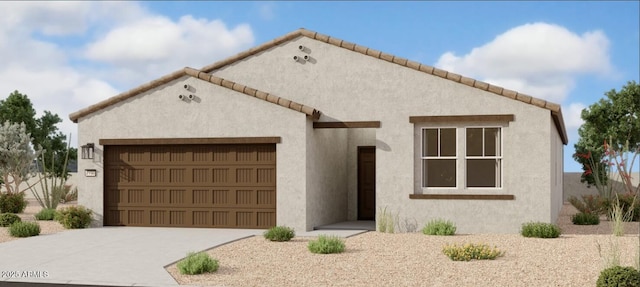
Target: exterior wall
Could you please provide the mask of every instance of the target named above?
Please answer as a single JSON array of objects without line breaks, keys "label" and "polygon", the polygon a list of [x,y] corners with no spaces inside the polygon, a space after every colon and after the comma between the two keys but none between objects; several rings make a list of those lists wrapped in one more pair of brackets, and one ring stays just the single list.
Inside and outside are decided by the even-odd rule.
[{"label": "exterior wall", "polygon": [[315,227],[322,225],[345,221],[347,221],[347,131],[343,129],[313,129],[312,122],[307,123],[307,138],[306,195],[306,230],[311,230]]},{"label": "exterior wall", "polygon": [[563,186],[563,169],[564,171],[563,163],[564,155],[563,144],[557,131],[554,127],[553,120],[551,123],[551,149],[550,153],[551,155],[551,165],[549,169],[551,182],[551,191],[550,206],[551,210],[550,219],[551,224],[556,222],[563,205],[563,195],[564,191]]},{"label": "exterior wall", "polygon": [[[283,224],[299,230],[306,230],[306,148],[305,133],[308,120],[305,115],[219,86],[190,77],[183,77],[158,88],[146,92],[86,117],[79,119],[78,124],[79,133],[78,146],[91,142],[96,144],[94,160],[78,159],[78,174],[79,203],[90,208],[95,212],[98,226],[103,224],[103,146],[98,144],[100,139],[144,138],[196,138],[219,137],[264,137],[277,136],[281,137],[281,143],[276,144],[277,158],[277,224]],[[191,85],[195,90],[196,99],[188,102],[178,100],[178,95],[184,93],[183,84]],[[98,177],[84,177],[84,169],[97,169]]]},{"label": "exterior wall", "polygon": [[347,220],[353,221],[358,219],[358,150],[358,146],[376,146],[376,129],[370,128],[365,129],[348,129],[347,160],[347,184],[348,194],[347,201],[348,209]]},{"label": "exterior wall", "polygon": [[[461,233],[501,232],[516,233],[524,221],[550,221],[551,181],[547,167],[551,166],[551,143],[549,139],[553,127],[549,111],[527,104],[366,56],[304,37],[300,37],[213,72],[215,75],[317,108],[324,113],[320,121],[357,121],[380,120],[383,126],[375,131],[377,151],[377,207],[385,207],[393,213],[401,213],[400,217],[414,218],[420,226],[432,218],[445,217],[455,221]],[[409,116],[500,114],[515,114],[515,119],[504,131],[504,181],[502,189],[488,190],[482,193],[513,194],[516,199],[511,201],[477,200],[411,200],[408,195],[414,192],[414,127],[409,121]],[[298,48],[299,44],[307,47],[313,60],[302,63],[291,60],[293,55],[302,55]],[[469,190],[461,189],[455,193],[474,193]]]}]

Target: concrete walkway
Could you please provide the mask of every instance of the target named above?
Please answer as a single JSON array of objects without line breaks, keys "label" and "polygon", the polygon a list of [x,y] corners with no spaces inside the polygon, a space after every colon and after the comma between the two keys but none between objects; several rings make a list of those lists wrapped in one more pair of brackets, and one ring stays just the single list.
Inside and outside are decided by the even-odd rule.
[{"label": "concrete walkway", "polygon": [[[1,243],[0,248],[0,285],[4,282],[34,282],[68,284],[80,284],[110,286],[177,286],[176,280],[163,268],[183,258],[188,252],[205,250],[244,238],[262,234],[265,230],[171,228],[108,227],[66,231],[48,235],[43,235]],[[295,236],[316,236],[320,234],[329,234],[347,237],[367,231],[361,230],[321,230],[309,232],[302,232]]]}]

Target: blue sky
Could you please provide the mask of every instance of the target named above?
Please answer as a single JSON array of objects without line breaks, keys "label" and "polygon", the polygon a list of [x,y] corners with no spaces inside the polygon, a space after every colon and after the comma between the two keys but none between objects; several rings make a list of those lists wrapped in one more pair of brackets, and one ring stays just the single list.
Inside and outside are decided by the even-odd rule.
[{"label": "blue sky", "polygon": [[561,104],[570,140],[565,149],[565,171],[579,171],[580,167],[571,158],[580,122],[580,111],[600,99],[607,90],[619,89],[629,80],[640,82],[640,6],[638,1],[523,2],[519,1],[473,2],[454,1],[432,2],[289,2],[187,2],[148,1],[144,2],[0,2],[0,10],[6,13],[0,21],[0,98],[5,98],[15,90],[28,94],[39,114],[48,109],[65,119],[60,128],[66,134],[77,134],[77,127],[68,120],[68,114],[186,66],[202,67],[302,27],[358,44],[502,86]]}]

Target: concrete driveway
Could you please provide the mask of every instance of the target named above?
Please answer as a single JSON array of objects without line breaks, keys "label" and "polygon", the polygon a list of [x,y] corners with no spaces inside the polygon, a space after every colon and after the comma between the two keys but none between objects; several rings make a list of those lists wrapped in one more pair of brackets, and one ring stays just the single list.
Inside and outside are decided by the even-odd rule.
[{"label": "concrete driveway", "polygon": [[263,230],[218,229],[127,227],[103,227],[68,231],[16,240],[0,244],[0,282],[33,282],[122,286],[177,286],[176,282],[163,267],[182,259],[189,251],[201,251],[251,236],[262,234]]}]

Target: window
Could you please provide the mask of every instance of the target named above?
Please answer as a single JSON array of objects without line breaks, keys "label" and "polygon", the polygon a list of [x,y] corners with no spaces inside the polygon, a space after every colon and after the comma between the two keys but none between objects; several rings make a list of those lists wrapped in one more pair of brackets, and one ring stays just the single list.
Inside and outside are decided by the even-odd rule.
[{"label": "window", "polygon": [[422,131],[422,155],[421,153],[422,169],[423,187],[435,187],[456,188],[457,151],[456,128],[424,128]]},{"label": "window", "polygon": [[466,128],[466,155],[465,159],[466,171],[466,186],[474,188],[497,188],[501,187],[502,161],[501,128],[497,127],[477,127],[472,128]]}]

